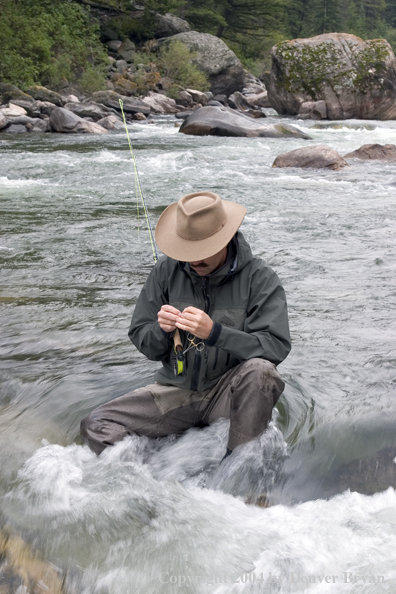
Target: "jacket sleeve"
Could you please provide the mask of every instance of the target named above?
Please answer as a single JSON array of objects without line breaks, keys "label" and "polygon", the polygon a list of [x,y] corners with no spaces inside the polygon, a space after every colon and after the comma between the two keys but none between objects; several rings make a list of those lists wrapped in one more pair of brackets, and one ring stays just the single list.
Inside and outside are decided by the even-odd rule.
[{"label": "jacket sleeve", "polygon": [[167,333],[160,328],[157,318],[157,315],[162,305],[168,303],[167,291],[165,282],[161,281],[161,262],[158,262],[151,271],[143,287],[136,304],[128,334],[130,339],[140,352],[142,352],[149,360],[162,360],[169,352],[172,347],[172,333]]},{"label": "jacket sleeve", "polygon": [[267,267],[258,267],[252,274],[248,307],[243,330],[234,329],[215,322],[207,342],[209,346],[215,346],[225,350],[241,361],[256,357],[268,360],[277,365],[286,358],[291,349],[291,345],[288,318],[287,305],[285,293],[275,272]]}]

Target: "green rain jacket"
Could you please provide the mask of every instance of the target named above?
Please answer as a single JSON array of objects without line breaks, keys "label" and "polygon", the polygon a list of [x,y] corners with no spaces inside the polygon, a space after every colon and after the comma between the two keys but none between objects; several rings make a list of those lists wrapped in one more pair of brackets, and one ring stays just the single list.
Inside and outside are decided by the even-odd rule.
[{"label": "green rain jacket", "polygon": [[[251,249],[239,231],[230,243],[227,262],[223,267],[204,277],[198,275],[187,263],[174,260],[166,256],[160,258],[148,276],[137,302],[128,335],[135,346],[149,359],[162,362],[162,368],[155,373],[155,380],[162,385],[172,385],[195,391],[202,391],[213,387],[225,372],[244,361],[256,357],[271,361],[276,365],[285,359],[291,349],[286,299],[284,291],[275,272],[260,259],[253,257]],[[188,306],[193,306],[205,311],[214,321],[213,329],[202,351],[192,348],[186,354],[186,363],[183,375],[175,375],[174,371],[176,358],[173,343],[173,335],[162,330],[157,320],[157,314],[163,304],[170,304],[181,311]],[[190,345],[185,332],[180,331],[185,350]]]}]

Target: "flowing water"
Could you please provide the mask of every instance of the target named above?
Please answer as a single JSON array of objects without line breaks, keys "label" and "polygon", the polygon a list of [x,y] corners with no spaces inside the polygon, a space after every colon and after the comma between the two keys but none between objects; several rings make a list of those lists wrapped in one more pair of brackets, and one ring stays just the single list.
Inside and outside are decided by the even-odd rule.
[{"label": "flowing water", "polygon": [[[341,171],[271,169],[276,155],[301,146],[326,143],[344,154],[366,143],[396,143],[396,122],[352,122],[335,123],[296,122],[313,140],[191,137],[181,134],[173,117],[162,117],[149,124],[135,123],[131,128],[138,167],[153,226],[164,208],[187,193],[207,188],[248,208],[242,229],[255,254],[265,259],[280,275],[288,295],[293,351],[279,369],[287,384],[268,431],[217,468],[225,448],[228,425],[224,419],[203,430],[192,429],[179,439],[129,438],[97,457],[79,440],[79,421],[95,406],[152,381],[157,364],[146,360],[128,341],[127,332],[134,304],[152,263],[151,246],[142,213],[135,205],[133,168],[124,133],[105,136],[28,135],[0,137],[0,185],[2,230],[0,253],[2,263],[1,300],[0,483],[1,521],[23,535],[45,558],[67,572],[66,590],[82,594],[253,593],[285,593],[396,592],[396,494],[392,484],[396,407],[396,365],[395,344],[396,262],[395,251],[396,165],[357,161]],[[382,452],[387,452],[390,482],[376,483]],[[372,472],[362,470],[367,459]]]}]

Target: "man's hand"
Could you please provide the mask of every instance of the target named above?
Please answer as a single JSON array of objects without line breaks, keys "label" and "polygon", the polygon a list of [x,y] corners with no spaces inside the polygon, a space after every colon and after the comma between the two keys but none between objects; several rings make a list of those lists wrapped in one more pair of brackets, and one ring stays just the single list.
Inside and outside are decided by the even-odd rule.
[{"label": "man's hand", "polygon": [[166,304],[167,305],[163,305],[157,315],[159,324],[162,330],[169,333],[174,331],[176,328],[176,321],[181,314],[179,310],[170,305]]},{"label": "man's hand", "polygon": [[176,327],[202,339],[207,339],[211,332],[213,325],[213,321],[203,310],[190,306],[185,308],[176,321]]}]

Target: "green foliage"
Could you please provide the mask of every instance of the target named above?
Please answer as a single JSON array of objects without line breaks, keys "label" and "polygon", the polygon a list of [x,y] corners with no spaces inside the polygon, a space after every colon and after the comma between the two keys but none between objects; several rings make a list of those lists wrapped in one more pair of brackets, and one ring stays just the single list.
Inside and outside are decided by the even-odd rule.
[{"label": "green foliage", "polygon": [[98,25],[91,21],[88,9],[76,3],[62,0],[1,0],[2,7],[0,34],[0,46],[2,50],[0,65],[0,80],[25,87],[35,83],[56,86],[62,79],[67,78],[73,82],[80,78],[86,68],[105,64],[105,52],[99,40]]},{"label": "green foliage", "polygon": [[176,83],[184,87],[190,87],[202,91],[208,90],[210,86],[207,78],[192,62],[196,54],[190,51],[186,45],[177,40],[172,42],[161,48],[159,55],[159,59],[157,63],[162,73],[166,76],[170,78]]}]

